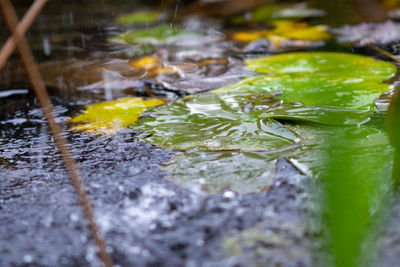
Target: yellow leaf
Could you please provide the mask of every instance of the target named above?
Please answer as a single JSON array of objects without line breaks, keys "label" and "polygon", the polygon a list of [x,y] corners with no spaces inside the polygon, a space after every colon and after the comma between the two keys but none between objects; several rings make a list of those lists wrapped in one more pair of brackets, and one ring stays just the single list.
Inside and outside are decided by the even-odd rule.
[{"label": "yellow leaf", "polygon": [[322,25],[320,25],[316,26],[297,29],[292,31],[288,31],[286,32],[281,34],[281,36],[296,40],[315,41],[321,41],[330,39],[330,35],[326,27]]},{"label": "yellow leaf", "polygon": [[159,60],[157,58],[149,56],[148,56],[138,59],[129,61],[129,65],[134,68],[148,70],[153,69],[159,66],[160,64]]},{"label": "yellow leaf", "polygon": [[250,42],[262,38],[268,39],[274,43],[285,41],[289,39],[295,40],[314,41],[320,41],[327,40],[331,37],[328,31],[327,27],[323,26],[324,25],[311,26],[304,22],[299,22],[291,20],[276,20],[269,23],[276,27],[270,31],[262,31],[242,32],[238,32],[233,35],[233,39],[239,41],[246,42]]},{"label": "yellow leaf", "polygon": [[143,111],[150,107],[158,106],[166,103],[166,101],[162,99],[151,99],[145,100],[138,97],[130,97],[117,100],[98,103],[86,106],[86,111],[83,113],[71,119],[70,122],[75,123],[82,123],[72,127],[71,130],[76,132],[80,132],[84,131],[93,134],[97,135],[112,134],[124,127],[134,124],[137,120]]},{"label": "yellow leaf", "polygon": [[237,41],[246,42],[250,42],[255,40],[260,39],[268,35],[268,31],[254,31],[252,32],[238,32],[233,35],[232,38]]}]

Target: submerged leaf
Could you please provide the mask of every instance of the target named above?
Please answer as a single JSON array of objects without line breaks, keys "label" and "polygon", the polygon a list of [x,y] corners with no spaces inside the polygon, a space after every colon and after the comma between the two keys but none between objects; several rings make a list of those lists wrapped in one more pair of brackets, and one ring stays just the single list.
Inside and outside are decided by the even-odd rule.
[{"label": "submerged leaf", "polygon": [[271,185],[274,171],[275,159],[275,155],[266,156],[248,152],[237,152],[224,151],[220,152],[194,152],[174,155],[173,158],[164,165],[164,169],[173,175],[166,178],[185,188],[202,190],[212,194],[219,194],[222,190],[227,189],[240,193],[258,192]]},{"label": "submerged leaf", "polygon": [[141,98],[134,97],[130,98],[125,98],[113,101],[103,102],[86,106],[86,112],[71,119],[70,122],[75,123],[83,123],[72,127],[71,131],[84,131],[98,135],[105,134],[111,134],[126,126],[134,124],[137,120],[142,112],[148,108],[161,105],[165,103],[165,100],[159,99],[151,99],[145,100]]}]

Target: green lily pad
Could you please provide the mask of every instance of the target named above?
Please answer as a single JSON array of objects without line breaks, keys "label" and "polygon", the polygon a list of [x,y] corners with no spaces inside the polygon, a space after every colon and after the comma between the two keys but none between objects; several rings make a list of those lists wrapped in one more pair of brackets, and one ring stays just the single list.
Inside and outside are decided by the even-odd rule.
[{"label": "green lily pad", "polygon": [[[152,110],[154,117],[140,120],[141,124],[133,128],[146,132],[143,140],[165,148],[181,150],[212,151],[228,150],[253,151],[281,149],[300,142],[299,136],[277,121],[300,121],[331,125],[354,125],[364,122],[372,112],[374,99],[382,93],[390,89],[390,85],[380,82],[393,76],[397,68],[390,64],[366,57],[340,53],[291,53],[245,61],[250,69],[271,74],[246,78],[236,84],[215,90],[207,94],[189,96],[181,101]],[[358,68],[356,71],[349,71]]]},{"label": "green lily pad", "polygon": [[160,26],[143,29],[139,29],[131,30],[119,35],[111,37],[110,40],[115,42],[119,42],[131,44],[151,44],[155,45],[160,44],[164,44],[177,43],[182,40],[193,37],[197,37],[200,35],[197,33],[182,30],[178,28],[167,25],[162,25]]},{"label": "green lily pad", "polygon": [[229,91],[233,92],[251,90],[257,90],[272,93],[281,93],[276,99],[280,99],[285,103],[301,103],[300,110],[297,104],[295,109],[269,110],[262,116],[266,117],[290,119],[291,115],[293,120],[306,120],[337,125],[358,123],[367,118],[374,109],[374,100],[381,94],[392,89],[391,85],[382,82],[391,78],[396,72],[396,67],[390,63],[363,56],[342,53],[322,52],[313,53],[288,53],[270,57],[259,58],[246,61],[247,66],[252,70],[270,74],[247,78],[234,85],[216,90],[217,93]]},{"label": "green lily pad", "polygon": [[156,11],[144,11],[140,12],[135,12],[121,15],[116,18],[116,22],[120,24],[139,24],[155,22],[160,18],[161,14],[160,12]]},{"label": "green lily pad", "polygon": [[272,18],[274,13],[280,8],[276,5],[272,4],[267,4],[258,8],[252,12],[252,16],[251,17],[253,22],[262,22]]},{"label": "green lily pad", "polygon": [[390,90],[391,86],[388,84],[379,83],[383,80],[376,77],[359,78],[336,75],[329,75],[317,72],[309,74],[273,75],[266,75],[247,78],[236,84],[216,90],[216,93],[231,91],[231,93],[243,94],[241,92],[250,90],[254,92],[256,91],[266,93],[281,93],[277,98],[281,99],[287,103],[299,102],[307,106],[321,106],[361,110],[368,110],[372,108],[375,99],[382,93]]},{"label": "green lily pad", "polygon": [[360,78],[370,80],[382,81],[390,79],[396,72],[396,68],[393,64],[374,59],[370,57],[346,53],[328,52],[298,52],[296,53],[286,53],[274,56],[248,60],[245,62],[249,69],[262,73],[289,74],[301,73],[311,75],[319,75],[335,77],[346,77],[355,79]]},{"label": "green lily pad", "polygon": [[141,123],[133,128],[137,130],[145,131],[145,136],[143,140],[168,149],[204,151],[217,151],[226,150],[243,151],[266,150],[280,149],[294,144],[300,141],[300,137],[275,120],[268,118],[259,118],[245,112],[239,112],[222,99],[213,94],[205,94],[170,104],[160,108],[152,110],[154,117],[141,119]]}]

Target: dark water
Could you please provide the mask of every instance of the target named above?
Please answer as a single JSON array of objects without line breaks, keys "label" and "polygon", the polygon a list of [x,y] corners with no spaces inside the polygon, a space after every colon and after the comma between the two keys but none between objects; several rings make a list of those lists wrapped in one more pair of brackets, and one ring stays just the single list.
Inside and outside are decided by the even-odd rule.
[{"label": "dark water", "polygon": [[[317,219],[308,221],[307,215],[318,214],[318,203],[309,192],[321,190],[312,175],[319,172],[318,155],[303,152],[315,146],[316,135],[308,125],[287,125],[307,134],[308,141],[301,148],[290,152],[290,161],[277,157],[283,154],[246,153],[195,153],[192,157],[137,141],[135,131],[126,129],[111,137],[95,137],[82,133],[68,132],[67,120],[82,111],[85,104],[127,96],[161,96],[173,100],[184,95],[205,91],[232,83],[253,73],[243,68],[242,59],[269,54],[257,43],[244,52],[243,47],[227,40],[224,36],[237,28],[214,18],[190,16],[182,4],[153,3],[114,1],[50,1],[29,32],[28,38],[47,83],[59,121],[63,124],[94,204],[97,220],[108,244],[115,263],[121,266],[266,266],[307,266],[331,263],[328,256],[317,257],[316,251],[323,251],[322,228]],[[0,130],[0,266],[100,266],[99,261],[76,196],[67,176],[17,55],[13,55],[0,75]],[[128,27],[115,24],[115,17],[121,13],[155,7],[172,15],[169,22],[202,32],[206,37],[193,40],[183,48],[175,45],[161,46],[157,53],[164,63],[181,67],[186,75],[147,77],[126,68],[133,48],[109,42],[108,37],[122,32]],[[399,202],[395,200],[390,220],[378,241],[380,245],[376,266],[395,266],[398,260],[400,230],[396,222],[400,216]],[[366,148],[371,155],[381,148],[388,156],[392,153],[385,134],[383,114],[374,119],[372,138],[376,147]],[[383,59],[389,59],[370,48],[344,47],[329,42],[324,46],[309,50],[353,51]],[[326,23],[339,24],[331,22],[344,3],[335,8],[326,3],[324,7],[329,15],[321,19]],[[27,7],[26,1],[17,2],[18,11],[22,15]],[[346,14],[341,17],[344,21],[359,22],[359,18]],[[198,63],[213,58],[214,63],[201,68]],[[5,40],[7,34],[4,29],[0,34],[1,40]],[[387,49],[394,53],[395,46],[387,45]],[[239,170],[232,172],[232,161]]]}]

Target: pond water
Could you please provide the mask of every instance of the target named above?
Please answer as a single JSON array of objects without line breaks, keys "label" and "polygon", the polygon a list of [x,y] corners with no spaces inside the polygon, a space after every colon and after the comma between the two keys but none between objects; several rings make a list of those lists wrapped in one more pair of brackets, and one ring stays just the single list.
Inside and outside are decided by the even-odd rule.
[{"label": "pond water", "polygon": [[[357,266],[369,262],[375,266],[391,266],[399,261],[400,230],[395,222],[400,216],[399,202],[392,188],[393,149],[389,141],[385,122],[388,106],[398,82],[397,74],[400,34],[399,12],[392,1],[312,1],[308,3],[261,1],[227,3],[223,1],[88,1],[50,1],[30,29],[27,36],[52,99],[58,121],[63,126],[95,207],[96,217],[115,263],[121,266],[265,266],[266,261],[274,266]],[[77,200],[18,55],[14,54],[0,72],[0,130],[0,266],[100,266],[96,251]],[[127,97],[141,97],[145,99],[163,99],[167,105],[136,111],[140,121],[125,125],[122,118],[117,126],[93,126],[92,132],[76,131],[77,123],[70,123],[71,118],[83,113],[89,104],[121,99]],[[265,71],[250,59],[300,52],[336,52],[362,55],[379,60],[352,66],[343,59],[333,68],[324,69],[324,60],[290,59],[289,63]],[[27,10],[30,1],[15,1],[20,16]],[[325,96],[321,91],[339,87],[344,89]],[[6,30],[0,32],[1,44],[9,37]],[[345,180],[348,173],[364,179]],[[347,253],[337,248],[338,244],[346,244]],[[396,67],[381,66],[380,60]],[[107,134],[95,132],[106,127]],[[303,86],[310,90],[296,93]],[[95,115],[97,122],[105,118]],[[365,88],[374,93],[368,95]]]}]

